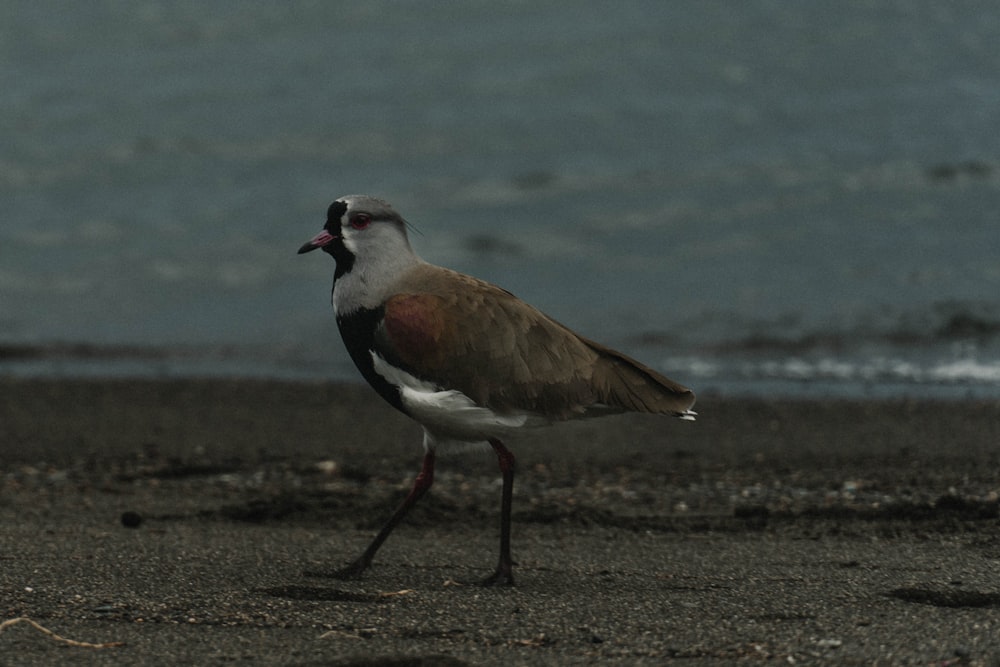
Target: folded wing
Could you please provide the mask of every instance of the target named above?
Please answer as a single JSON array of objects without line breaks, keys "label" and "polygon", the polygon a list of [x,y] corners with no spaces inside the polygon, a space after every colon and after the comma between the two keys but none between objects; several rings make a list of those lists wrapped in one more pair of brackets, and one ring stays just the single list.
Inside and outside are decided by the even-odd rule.
[{"label": "folded wing", "polygon": [[375,351],[392,364],[437,387],[459,390],[478,404],[498,412],[526,411],[556,419],[619,411],[632,411],[687,415],[696,398],[691,391],[621,353],[581,337],[504,290],[493,285],[449,270],[426,264],[407,277],[407,289],[386,300],[383,321],[375,335]]}]

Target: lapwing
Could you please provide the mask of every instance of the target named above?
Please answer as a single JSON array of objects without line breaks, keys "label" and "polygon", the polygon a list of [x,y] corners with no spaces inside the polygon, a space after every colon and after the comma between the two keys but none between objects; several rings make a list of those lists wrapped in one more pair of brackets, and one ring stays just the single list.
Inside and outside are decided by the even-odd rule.
[{"label": "lapwing", "polygon": [[333,576],[354,579],[367,569],[386,538],[433,483],[436,449],[445,443],[488,443],[496,454],[502,479],[500,554],[495,572],[482,583],[489,585],[513,585],[510,541],[511,507],[515,457],[501,441],[521,429],[560,421],[632,411],[670,415],[693,421],[694,392],[621,353],[579,335],[503,289],[492,284],[424,261],[410,248],[406,221],[386,201],[362,194],[339,198],[328,207],[325,228],[298,250],[299,254],[321,249],[335,259],[332,299],[337,324],[348,353],[364,378],[384,400],[423,426],[424,459],[410,492],[361,556]]}]

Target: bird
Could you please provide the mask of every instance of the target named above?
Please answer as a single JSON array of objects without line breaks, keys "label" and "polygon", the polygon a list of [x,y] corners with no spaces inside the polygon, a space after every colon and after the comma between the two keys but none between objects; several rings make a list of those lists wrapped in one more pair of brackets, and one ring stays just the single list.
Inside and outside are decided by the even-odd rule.
[{"label": "bird", "polygon": [[320,249],[335,260],[332,301],[336,322],[348,354],[364,378],[383,399],[423,427],[424,458],[411,490],[359,558],[330,574],[341,579],[355,579],[367,570],[386,538],[433,485],[436,451],[447,444],[487,443],[496,455],[502,479],[499,559],[494,573],[480,583],[489,586],[514,585],[510,536],[515,457],[503,442],[520,430],[566,420],[629,412],[664,414],[694,421],[695,392],[622,353],[581,336],[505,290],[486,281],[426,262],[413,251],[407,235],[408,223],[387,201],[368,195],[348,195],[335,200],[328,208],[323,229],[299,248],[298,255]]}]

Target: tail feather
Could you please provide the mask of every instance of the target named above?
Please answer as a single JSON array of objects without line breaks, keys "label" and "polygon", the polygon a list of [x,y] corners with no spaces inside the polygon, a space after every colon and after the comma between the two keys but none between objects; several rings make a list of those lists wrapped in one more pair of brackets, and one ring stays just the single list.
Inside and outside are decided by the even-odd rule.
[{"label": "tail feather", "polygon": [[662,414],[672,414],[684,420],[693,421],[697,413],[691,409],[696,400],[694,392],[633,359],[621,353],[586,339],[587,344],[599,354],[593,377],[594,385],[606,404],[628,411]]}]

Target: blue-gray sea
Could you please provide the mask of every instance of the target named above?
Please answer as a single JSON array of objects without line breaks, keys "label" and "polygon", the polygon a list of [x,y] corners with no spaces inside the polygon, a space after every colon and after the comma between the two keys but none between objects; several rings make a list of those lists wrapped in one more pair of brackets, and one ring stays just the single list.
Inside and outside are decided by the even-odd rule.
[{"label": "blue-gray sea", "polygon": [[989,2],[803,2],[778,0],[474,2],[109,2],[3,2],[0,41],[0,375],[223,375],[355,379],[328,302],[334,263],[319,253],[297,256],[296,249],[320,229],[328,203],[342,194],[367,193],[387,198],[420,232],[411,241],[424,258],[498,283],[580,332],[629,353],[704,394],[812,396],[1000,396],[1000,4]]}]

